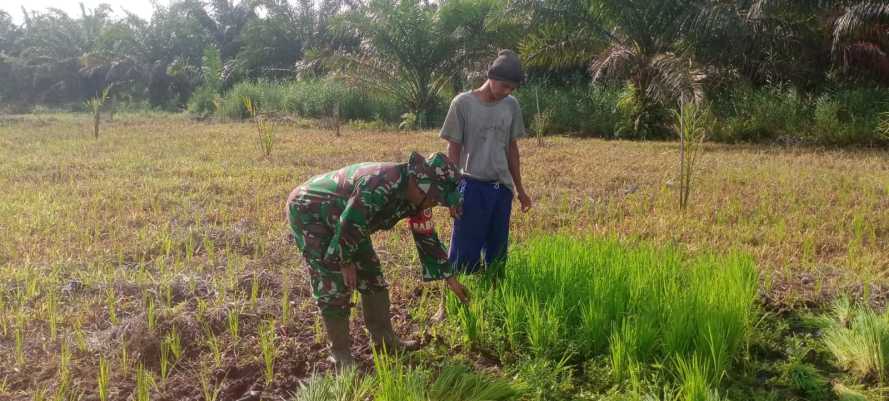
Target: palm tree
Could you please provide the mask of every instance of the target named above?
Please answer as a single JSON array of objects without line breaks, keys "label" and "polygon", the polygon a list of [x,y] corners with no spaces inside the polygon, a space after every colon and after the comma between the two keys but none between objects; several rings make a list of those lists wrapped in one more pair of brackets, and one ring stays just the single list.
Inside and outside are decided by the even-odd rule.
[{"label": "palm tree", "polygon": [[832,52],[835,58],[844,70],[857,69],[862,69],[873,74],[885,83],[889,83],[889,29],[886,24],[889,19],[889,4],[881,2],[872,2],[868,1],[846,6],[833,25]]},{"label": "palm tree", "polygon": [[353,32],[361,39],[360,45],[354,50],[339,51],[332,60],[340,72],[350,79],[387,94],[397,99],[418,117],[421,125],[427,124],[431,113],[437,106],[441,92],[470,60],[477,57],[493,39],[494,35],[486,29],[492,25],[488,22],[495,18],[497,8],[494,1],[443,1],[436,4],[414,0],[371,0],[367,5],[351,13],[344,28]]},{"label": "palm tree", "polygon": [[700,100],[703,96],[703,81],[706,75],[693,56],[683,45],[686,32],[698,17],[704,2],[692,0],[559,0],[551,1],[529,0],[516,0],[511,3],[513,8],[531,10],[529,20],[535,25],[547,26],[531,35],[521,46],[522,53],[530,64],[558,68],[586,64],[594,81],[624,81],[628,83],[620,105],[630,116],[619,129],[623,134],[640,135],[666,131],[666,113],[661,111],[664,106],[673,107],[680,103]]}]

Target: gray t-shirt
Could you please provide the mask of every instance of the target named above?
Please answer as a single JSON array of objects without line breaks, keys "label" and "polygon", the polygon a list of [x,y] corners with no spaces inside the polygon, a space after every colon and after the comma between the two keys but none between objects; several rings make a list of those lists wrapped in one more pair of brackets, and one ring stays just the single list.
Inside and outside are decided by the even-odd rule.
[{"label": "gray t-shirt", "polygon": [[459,94],[452,101],[446,118],[440,133],[440,137],[461,144],[462,148],[458,165],[463,175],[482,181],[497,181],[506,186],[515,194],[513,179],[509,170],[507,157],[510,141],[520,138],[526,135],[519,103],[512,95],[496,102],[483,102],[470,91]]}]

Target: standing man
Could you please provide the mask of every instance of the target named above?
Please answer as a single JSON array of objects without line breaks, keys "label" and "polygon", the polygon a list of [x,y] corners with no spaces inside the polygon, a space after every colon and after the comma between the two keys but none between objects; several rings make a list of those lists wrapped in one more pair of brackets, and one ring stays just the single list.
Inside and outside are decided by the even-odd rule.
[{"label": "standing man", "polygon": [[512,50],[502,50],[487,71],[487,79],[481,87],[458,95],[452,101],[439,137],[448,141],[447,149],[449,158],[456,163],[462,176],[459,188],[463,198],[462,211],[452,207],[452,215],[455,219],[448,259],[458,272],[474,273],[480,269],[481,253],[484,252],[486,267],[506,258],[509,226],[513,197],[517,195],[523,211],[528,211],[532,206],[532,201],[522,185],[519,150],[516,140],[526,135],[519,103],[511,94],[525,79],[518,56]]},{"label": "standing man", "polygon": [[293,236],[306,261],[312,289],[322,315],[330,345],[331,358],[338,368],[355,364],[351,351],[352,340],[349,329],[350,300],[354,289],[360,292],[365,321],[372,342],[377,346],[384,345],[389,349],[415,349],[418,343],[400,340],[391,325],[389,292],[370,238],[373,232],[392,228],[399,220],[410,217],[410,226],[422,266],[423,281],[444,280],[461,301],[468,302],[467,292],[454,276],[444,248],[431,225],[429,209],[435,206],[459,207],[458,174],[455,166],[441,153],[432,154],[427,160],[414,151],[406,163],[360,163],[314,177],[294,189],[288,198],[286,211]]}]

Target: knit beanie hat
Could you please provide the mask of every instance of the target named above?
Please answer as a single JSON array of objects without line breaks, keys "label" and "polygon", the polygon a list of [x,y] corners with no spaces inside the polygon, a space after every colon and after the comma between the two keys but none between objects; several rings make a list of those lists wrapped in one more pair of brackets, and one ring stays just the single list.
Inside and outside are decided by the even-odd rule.
[{"label": "knit beanie hat", "polygon": [[525,78],[518,55],[510,49],[504,49],[499,52],[497,57],[490,66],[487,73],[487,77],[494,80],[511,82],[518,86],[523,83]]}]

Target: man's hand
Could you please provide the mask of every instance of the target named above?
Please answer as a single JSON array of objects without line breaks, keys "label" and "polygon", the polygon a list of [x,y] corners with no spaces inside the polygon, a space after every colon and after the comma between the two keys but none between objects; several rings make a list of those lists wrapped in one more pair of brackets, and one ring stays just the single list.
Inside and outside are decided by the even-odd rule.
[{"label": "man's hand", "polygon": [[341,271],[345,285],[349,288],[353,290],[357,289],[357,273],[356,268],[354,264],[349,264],[346,266],[341,267]]},{"label": "man's hand", "polygon": [[450,289],[458,298],[463,304],[468,305],[469,303],[469,296],[468,292],[464,286],[457,280],[456,276],[451,276],[446,279],[446,283]]},{"label": "man's hand", "polygon": [[533,205],[532,201],[530,197],[526,192],[522,191],[523,192],[519,192],[518,197],[521,204],[521,208],[523,212],[527,212],[531,209]]}]

